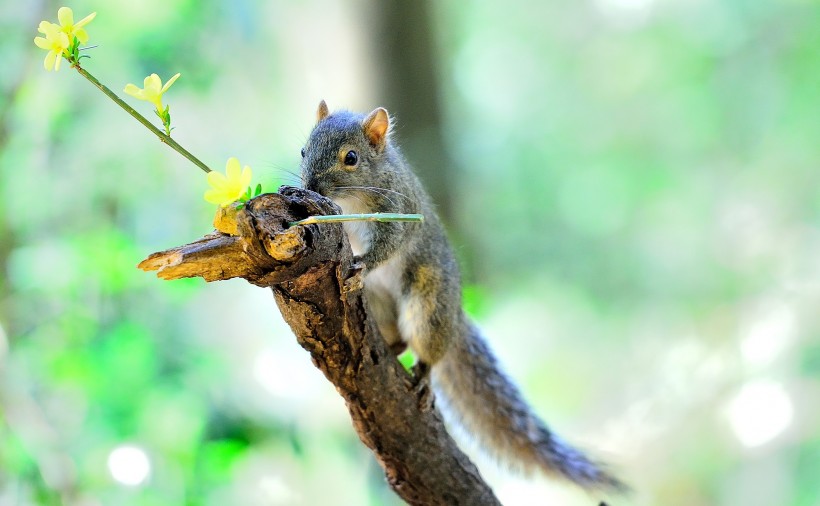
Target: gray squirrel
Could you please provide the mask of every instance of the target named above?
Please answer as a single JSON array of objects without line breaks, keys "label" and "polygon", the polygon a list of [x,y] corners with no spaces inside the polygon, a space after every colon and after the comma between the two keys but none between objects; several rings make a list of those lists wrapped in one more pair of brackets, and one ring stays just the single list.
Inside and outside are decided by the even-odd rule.
[{"label": "gray squirrel", "polygon": [[450,421],[462,425],[489,454],[514,467],[528,472],[538,469],[548,474],[565,478],[587,489],[622,491],[627,487],[601,466],[561,440],[532,411],[515,385],[508,379],[476,326],[471,322],[462,309],[460,272],[454,255],[430,199],[391,136],[391,118],[383,107],[366,115],[343,111],[331,113],[323,100],[318,107],[316,124],[302,150],[301,175],[306,188],[332,199],[346,213],[420,213],[425,217],[423,223],[375,222],[348,222],[343,224],[355,258],[364,265],[364,290],[370,314],[389,345],[398,354],[408,346],[418,358],[420,369],[429,373],[434,392],[452,412]]}]

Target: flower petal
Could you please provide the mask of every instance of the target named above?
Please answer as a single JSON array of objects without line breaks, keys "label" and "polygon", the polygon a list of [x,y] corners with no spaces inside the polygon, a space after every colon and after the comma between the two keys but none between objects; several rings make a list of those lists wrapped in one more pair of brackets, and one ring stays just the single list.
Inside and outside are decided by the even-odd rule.
[{"label": "flower petal", "polygon": [[252,177],[252,171],[250,167],[246,165],[243,169],[239,180],[239,184],[240,188],[244,188],[250,185]]},{"label": "flower petal", "polygon": [[45,38],[41,37],[35,37],[34,40],[35,45],[42,49],[50,50],[51,48],[51,44]]},{"label": "flower petal", "polygon": [[83,29],[76,30],[76,24],[75,26],[75,30],[74,34],[80,42],[80,43],[85,44],[87,43],[89,38],[87,32]]},{"label": "flower petal", "polygon": [[43,34],[47,35],[51,27],[52,23],[45,21],[41,21],[39,25],[38,26],[38,31]]},{"label": "flower petal", "polygon": [[74,24],[73,21],[73,12],[71,8],[67,7],[61,7],[58,11],[58,19],[62,27],[70,27]]},{"label": "flower petal", "polygon": [[93,12],[75,24],[74,25],[75,32],[90,22],[94,19],[97,13]]},{"label": "flower petal", "polygon": [[232,157],[227,160],[226,166],[226,171],[227,179],[232,182],[238,182],[240,177],[240,164],[237,158]]},{"label": "flower petal", "polygon": [[44,66],[45,70],[50,71],[54,67],[56,54],[54,51],[49,51],[44,60]]},{"label": "flower petal", "polygon": [[139,88],[135,85],[131,83],[126,85],[123,91],[127,94],[139,99],[142,99],[142,92],[143,90]]},{"label": "flower petal", "polygon": [[152,94],[153,93],[159,95],[162,90],[162,81],[157,74],[152,74],[146,78],[147,82],[145,84],[145,89],[146,91],[150,90]]},{"label": "flower petal", "polygon": [[227,160],[224,175],[218,172],[209,172],[206,177],[211,189],[204,194],[205,201],[217,204],[224,207],[242,198],[252,177],[252,172],[249,166],[241,168],[238,158],[232,157]]},{"label": "flower petal", "polygon": [[160,93],[164,93],[179,77],[182,74],[178,73],[168,80],[168,81],[162,88],[160,92]]},{"label": "flower petal", "polygon": [[54,72],[58,71],[62,60],[62,55],[57,53],[58,52],[49,53],[55,55]]},{"label": "flower petal", "polygon": [[227,186],[227,181],[226,177],[222,174],[215,171],[211,171],[206,176],[208,184],[215,189],[221,189]]},{"label": "flower petal", "polygon": [[204,199],[208,202],[213,204],[222,205],[225,200],[225,195],[223,191],[214,189],[208,189],[204,194]]}]

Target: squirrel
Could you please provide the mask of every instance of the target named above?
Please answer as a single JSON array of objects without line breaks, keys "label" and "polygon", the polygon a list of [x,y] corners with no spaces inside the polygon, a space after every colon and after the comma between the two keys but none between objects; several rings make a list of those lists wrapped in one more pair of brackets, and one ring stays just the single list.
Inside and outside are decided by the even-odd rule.
[{"label": "squirrel", "polygon": [[316,117],[317,122],[301,152],[301,175],[305,187],[333,200],[344,213],[420,213],[425,217],[422,223],[392,222],[347,222],[343,225],[356,261],[364,265],[364,293],[370,315],[391,348],[398,354],[408,346],[417,357],[420,370],[429,375],[434,393],[452,413],[444,412],[449,422],[461,424],[489,454],[513,467],[528,472],[539,469],[547,474],[563,477],[587,489],[624,491],[628,488],[600,465],[557,437],[526,403],[518,389],[502,370],[484,338],[462,309],[460,272],[453,252],[430,198],[392,137],[391,118],[385,108],[378,108],[366,115],[343,111],[330,112],[325,102],[321,100]]}]

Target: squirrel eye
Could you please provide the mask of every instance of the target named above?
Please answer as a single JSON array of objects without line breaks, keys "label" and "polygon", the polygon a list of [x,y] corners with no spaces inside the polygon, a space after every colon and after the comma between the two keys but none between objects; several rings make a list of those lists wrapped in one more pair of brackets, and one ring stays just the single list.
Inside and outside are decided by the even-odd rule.
[{"label": "squirrel eye", "polygon": [[356,152],[356,151],[351,150],[346,153],[344,160],[344,164],[348,166],[352,166],[357,164],[358,160],[358,156]]},{"label": "squirrel eye", "polygon": [[304,158],[305,156],[305,150],[303,147],[301,150],[301,157]]}]

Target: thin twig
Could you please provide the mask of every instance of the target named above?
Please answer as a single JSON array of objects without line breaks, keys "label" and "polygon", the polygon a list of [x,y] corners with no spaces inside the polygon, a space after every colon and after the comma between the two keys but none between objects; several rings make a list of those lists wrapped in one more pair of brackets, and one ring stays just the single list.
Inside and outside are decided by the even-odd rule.
[{"label": "thin twig", "polygon": [[161,142],[166,144],[186,158],[207,173],[212,171],[209,167],[180,145],[168,135],[165,134],[151,123],[151,122],[126,103],[121,99],[107,87],[100,82],[77,63],[72,65],[79,73],[93,84],[118,105],[157,136]]},{"label": "thin twig", "polygon": [[313,216],[294,222],[290,222],[288,226],[307,225],[321,223],[348,222],[355,221],[386,222],[421,222],[424,220],[423,215],[419,214],[383,213],[374,213],[370,214],[354,214],[332,215],[323,215]]}]

